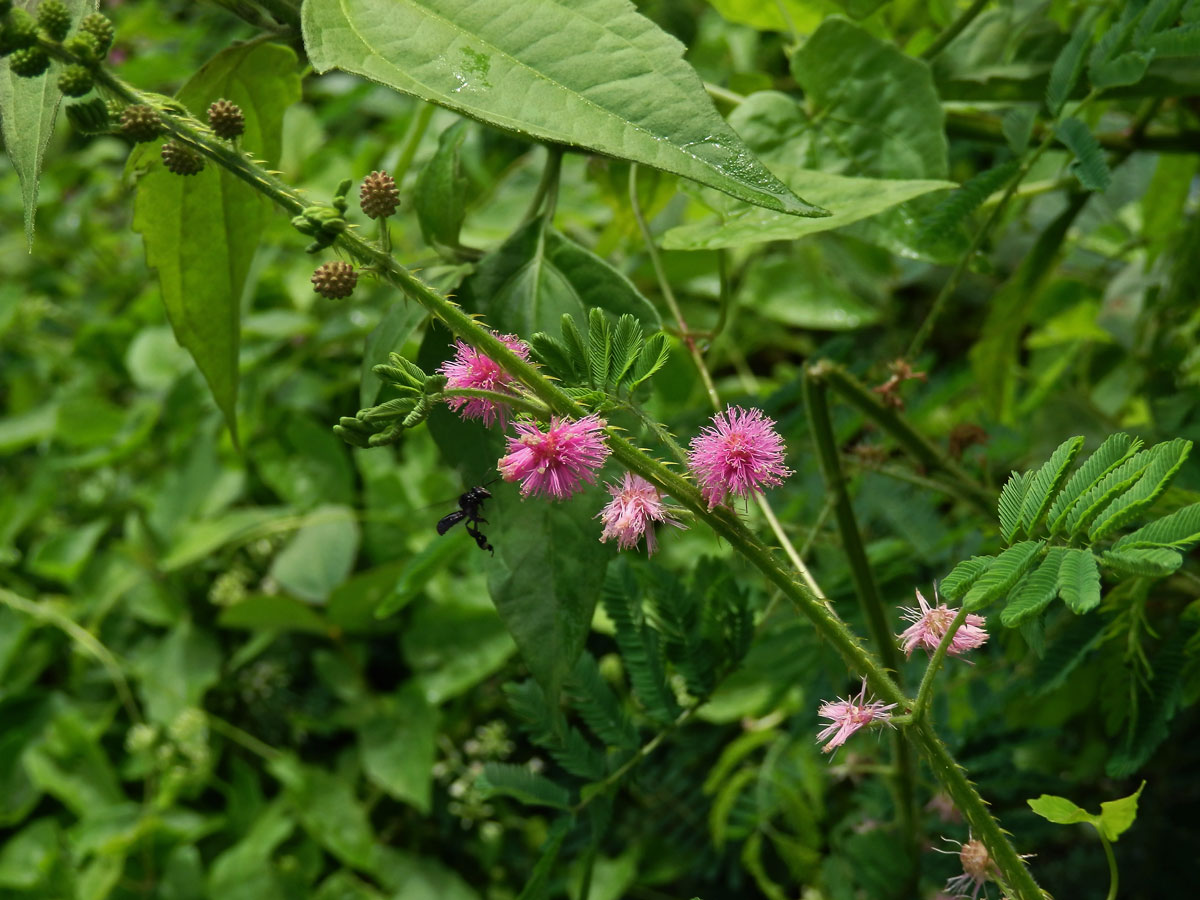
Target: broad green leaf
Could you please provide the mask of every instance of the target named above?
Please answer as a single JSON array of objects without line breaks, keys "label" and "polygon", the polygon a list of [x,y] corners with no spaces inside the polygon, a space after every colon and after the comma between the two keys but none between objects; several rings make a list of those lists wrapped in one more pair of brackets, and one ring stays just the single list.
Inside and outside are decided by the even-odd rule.
[{"label": "broad green leaf", "polygon": [[582,4],[540,0],[306,0],[302,13],[304,40],[310,60],[319,73],[338,67],[493,125],[545,141],[577,146],[678,174],[758,204],[797,215],[822,215],[824,211],[796,198],[747,149],[714,109],[697,74],[682,60],[683,46],[639,14],[628,0],[593,0]]},{"label": "broad green leaf", "polygon": [[1068,607],[1077,614],[1082,614],[1099,605],[1101,598],[1101,584],[1099,570],[1094,556],[1091,551],[1086,549],[1071,548],[1066,550],[1060,567],[1058,580],[1059,594]]},{"label": "broad green leaf", "polygon": [[597,494],[594,488],[564,504],[535,499],[521,501],[512,488],[494,492],[492,515],[496,549],[495,564],[489,567],[489,589],[496,608],[515,641],[528,668],[552,700],[557,697],[562,681],[574,665],[589,630],[612,546],[597,541],[594,520]]},{"label": "broad green leaf", "polygon": [[360,533],[354,510],[347,507],[328,506],[315,509],[307,518],[305,523],[273,561],[270,572],[283,588],[295,596],[312,603],[324,603],[333,589],[344,581],[353,568],[359,547]]},{"label": "broad green leaf", "polygon": [[417,681],[409,681],[393,696],[382,697],[372,708],[368,717],[358,728],[359,745],[364,771],[370,780],[392,797],[409,803],[424,815],[430,811],[437,720],[437,711],[427,701]]},{"label": "broad green leaf", "polygon": [[41,886],[55,869],[63,867],[62,854],[66,843],[58,823],[53,817],[47,816],[35,820],[7,839],[0,851],[0,887],[7,888],[25,895],[25,891]]},{"label": "broad green leaf", "polygon": [[[34,78],[18,77],[10,71],[9,58],[0,58],[0,136],[21,184],[27,247],[32,250],[40,174],[44,153],[54,129],[58,108],[63,95],[57,88],[57,80],[63,65],[55,60],[45,74]],[[73,20],[97,8],[97,0],[64,0]],[[41,0],[17,0],[14,6],[35,12]]]},{"label": "broad green leaf", "polygon": [[472,591],[472,598],[463,597],[456,603],[423,603],[415,609],[401,635],[401,644],[405,661],[417,675],[427,699],[431,704],[437,704],[462,694],[499,670],[516,652],[516,646],[486,595],[475,598]]},{"label": "broad green leaf", "polygon": [[1148,547],[1167,547],[1181,550],[1186,549],[1200,540],[1200,503],[1187,506],[1167,516],[1156,520],[1117,540],[1112,548],[1121,550]]},{"label": "broad green leaf", "polygon": [[462,171],[460,159],[461,146],[467,134],[467,122],[460,121],[445,130],[440,137],[437,150],[422,170],[416,182],[413,200],[415,211],[427,243],[436,248],[454,248],[459,246],[459,234],[466,212],[466,205],[469,198],[470,182]]},{"label": "broad green leaf", "polygon": [[169,726],[183,710],[201,707],[206,691],[218,682],[222,660],[219,648],[212,635],[184,619],[151,649],[137,659],[136,669],[140,679],[139,688],[146,716],[152,722]]},{"label": "broad green leaf", "polygon": [[1106,191],[1111,183],[1111,173],[1099,144],[1086,124],[1074,117],[1068,117],[1058,124],[1056,131],[1061,140],[1076,156],[1071,168],[1083,187],[1091,191]]},{"label": "broad green leaf", "polygon": [[415,302],[397,299],[388,309],[383,318],[367,337],[362,364],[360,388],[360,407],[365,408],[375,404],[382,382],[373,371],[374,366],[387,363],[391,352],[398,352],[414,331],[425,319],[427,312]]},{"label": "broad green leaf", "polygon": [[485,764],[483,774],[476,780],[476,785],[486,796],[505,795],[513,797],[528,805],[545,806],[562,809],[568,808],[570,796],[566,788],[524,767],[507,763],[490,762]]},{"label": "broad green leaf", "polygon": [[1064,548],[1054,547],[1049,550],[1038,567],[1023,578],[1012,591],[1001,614],[1001,622],[1008,627],[1014,627],[1037,616],[1054,598],[1058,591],[1058,579]]},{"label": "broad green leaf", "polygon": [[1117,800],[1102,802],[1097,826],[1109,841],[1117,841],[1120,836],[1131,827],[1136,819],[1138,810],[1138,802],[1146,783],[1142,781],[1137,790],[1131,795]]},{"label": "broad green leaf", "polygon": [[284,631],[296,631],[328,635],[331,627],[312,607],[287,595],[278,594],[274,595],[254,595],[222,610],[217,620],[220,627],[258,630],[263,629],[276,629]]},{"label": "broad green leaf", "polygon": [[1026,801],[1031,809],[1039,816],[1055,824],[1075,824],[1085,822],[1095,822],[1096,817],[1065,798],[1053,795],[1043,794],[1037,798]]},{"label": "broad green leaf", "polygon": [[[839,4],[828,0],[748,0],[707,0],[729,22],[748,26],[763,31],[775,31],[787,33],[794,30],[806,35],[817,28],[825,17],[838,11]],[[872,0],[851,0],[860,3],[868,3]]]},{"label": "broad green leaf", "polygon": [[255,507],[229,511],[216,518],[190,523],[180,530],[174,544],[158,562],[158,568],[165,573],[171,572],[204,559],[223,546],[244,541],[259,533],[264,527],[290,517],[289,511],[281,507]]},{"label": "broad green leaf", "polygon": [[994,561],[994,557],[972,557],[958,563],[944,579],[938,584],[939,592],[944,599],[950,601],[956,600],[962,596],[988,568]]},{"label": "broad green leaf", "polygon": [[771,321],[802,328],[825,330],[852,330],[878,322],[882,316],[882,309],[869,303],[838,273],[833,271],[824,248],[814,242],[796,246],[789,254],[766,256],[750,265],[738,295],[740,307],[749,309]]},{"label": "broad green leaf", "polygon": [[108,526],[109,522],[98,520],[81,526],[63,528],[35,545],[30,555],[28,565],[31,572],[45,578],[68,584],[76,581],[91,558],[96,545]]},{"label": "broad green leaf", "polygon": [[998,555],[989,567],[968,591],[963,599],[963,606],[969,610],[975,611],[1006,594],[1035,562],[1044,544],[1042,541],[1025,541],[1013,545]]},{"label": "broad green leaf", "polygon": [[1049,460],[1034,473],[1024,497],[1021,512],[1021,526],[1026,534],[1031,534],[1037,528],[1066,476],[1067,471],[1076,457],[1083,444],[1084,438],[1080,435],[1065,441],[1054,451]]},{"label": "broad green leaf", "polygon": [[369,872],[374,868],[373,859],[374,834],[366,810],[355,795],[352,781],[322,769],[305,765],[290,755],[281,755],[267,764],[270,771],[285,787],[289,803],[306,832],[318,843],[344,864]]},{"label": "broad green leaf", "polygon": [[791,66],[795,78],[805,92],[805,109],[809,117],[810,142],[795,149],[806,167],[830,171],[841,165],[846,173],[886,178],[945,178],[948,171],[943,109],[928,65],[844,19],[830,18],[792,55]]},{"label": "broad green leaf", "polygon": [[392,588],[374,611],[374,618],[381,619],[393,615],[405,607],[417,596],[432,577],[449,567],[451,563],[469,552],[474,543],[464,528],[456,528],[452,532],[432,538],[423,550],[405,561],[403,567],[395,579]]},{"label": "broad green leaf", "polygon": [[1100,512],[1089,530],[1089,537],[1094,541],[1105,537],[1134,519],[1153,504],[1166,488],[1182,466],[1190,452],[1193,443],[1184,439],[1178,438],[1158,445],[1149,451],[1150,463],[1135,485],[1121,495],[1114,498],[1111,503]]},{"label": "broad green leaf", "polygon": [[780,240],[794,240],[813,234],[836,229],[870,217],[924,194],[956,187],[953,182],[938,180],[893,180],[839,175],[774,163],[773,168],[783,181],[799,193],[818,198],[821,204],[832,211],[832,215],[818,219],[799,219],[744,204],[726,202],[715,204],[722,221],[678,226],[667,231],[662,240],[665,249],[688,250],[717,249]]},{"label": "broad green leaf", "polygon": [[1163,577],[1174,572],[1182,565],[1183,557],[1178,551],[1168,548],[1140,548],[1109,550],[1100,555],[1100,563],[1124,575],[1135,576]]},{"label": "broad green leaf", "polygon": [[1140,439],[1135,439],[1124,433],[1117,433],[1109,436],[1080,466],[1069,478],[1054,500],[1047,515],[1047,524],[1051,534],[1057,534],[1066,524],[1066,517],[1083,493],[1098,483],[1105,475],[1135,452],[1141,445]]},{"label": "broad green leaf", "polygon": [[271,855],[278,846],[290,837],[295,828],[295,820],[284,798],[280,797],[265,808],[245,835],[234,845],[217,856],[209,868],[207,880],[208,896],[246,900],[258,900],[262,898],[281,898],[283,895],[270,864]]},{"label": "broad green leaf", "polygon": [[589,309],[598,308],[617,316],[629,312],[654,331],[660,327],[659,315],[628,279],[602,259],[553,229],[544,218],[538,218],[517,231],[498,249],[483,260],[475,274],[463,284],[460,294],[465,308],[485,313],[493,328],[500,332],[528,335],[538,331],[558,333],[563,314],[571,314],[582,328],[586,326]]},{"label": "broad green leaf", "polygon": [[[140,145],[130,157],[129,168],[140,171],[134,214],[134,229],[143,235],[148,265],[157,270],[163,301],[178,341],[193,355],[236,439],[240,299],[270,203],[242,181],[209,162],[198,176],[183,177],[167,172],[159,157],[159,142]],[[261,160],[278,161],[283,112],[301,97],[296,57],[290,49],[275,43],[245,43],[222,51],[193,76],[177,95],[180,102],[195,115],[202,115],[210,103],[222,97],[239,104],[245,114],[245,133],[240,140],[243,148]]]}]

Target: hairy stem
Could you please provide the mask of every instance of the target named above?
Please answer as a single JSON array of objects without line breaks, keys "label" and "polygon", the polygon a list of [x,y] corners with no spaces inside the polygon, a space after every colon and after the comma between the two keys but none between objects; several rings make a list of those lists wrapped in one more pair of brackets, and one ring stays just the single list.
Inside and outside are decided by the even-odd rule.
[{"label": "hairy stem", "polygon": [[914,720],[921,720],[926,714],[932,695],[932,688],[936,674],[940,668],[955,634],[965,621],[968,611],[964,605],[958,612],[950,624],[930,660],[922,677],[915,705],[912,712]]}]

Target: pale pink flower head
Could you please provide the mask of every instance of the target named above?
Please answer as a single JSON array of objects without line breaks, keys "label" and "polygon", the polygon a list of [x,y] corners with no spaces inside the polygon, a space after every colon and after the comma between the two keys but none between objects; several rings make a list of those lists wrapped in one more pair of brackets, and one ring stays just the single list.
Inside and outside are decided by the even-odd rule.
[{"label": "pale pink flower head", "polygon": [[582,489],[584,483],[595,484],[595,474],[610,453],[602,435],[607,423],[594,414],[577,420],[553,418],[547,431],[543,432],[535,424],[523,422],[516,423],[517,436],[508,438],[508,452],[498,463],[498,469],[505,482],[521,481],[521,496],[542,495],[556,499],[564,499]]},{"label": "pale pink flower head", "polygon": [[644,532],[646,538],[647,555],[652,555],[656,548],[654,523],[666,524],[682,529],[686,527],[672,516],[670,509],[664,505],[661,495],[656,487],[646,480],[630,472],[626,472],[620,484],[610,483],[605,486],[613,498],[598,515],[605,526],[600,540],[605,543],[611,538],[617,538],[619,548],[623,550],[635,548]]},{"label": "pale pink flower head", "polygon": [[[910,656],[914,649],[921,647],[931,654],[937,649],[959,610],[948,608],[944,603],[932,608],[918,589],[916,595],[920,608],[902,607],[901,612],[904,619],[912,624],[899,637],[906,655]],[[958,656],[982,646],[988,639],[984,617],[969,613],[955,633],[946,651],[948,655]]]},{"label": "pale pink flower head", "polygon": [[879,701],[867,700],[867,684],[864,676],[860,694],[852,698],[823,703],[819,708],[818,716],[832,720],[817,736],[818,741],[830,740],[822,749],[826,754],[841,746],[853,733],[874,721],[888,722],[891,716],[890,712],[897,704],[885,704]]},{"label": "pale pink flower head", "polygon": [[782,439],[774,429],[774,421],[757,409],[745,410],[735,406],[715,415],[710,426],[703,428],[690,444],[689,465],[697,480],[710,509],[723,502],[730,493],[746,498],[764,488],[779,485],[792,472],[784,464],[785,447]]},{"label": "pale pink flower head", "polygon": [[[461,340],[455,340],[455,357],[445,363],[438,371],[447,377],[447,389],[477,389],[516,395],[520,387],[519,382],[496,362]],[[447,405],[465,419],[478,418],[488,427],[498,420],[502,428],[506,426],[511,408],[506,404],[482,398],[468,397],[455,397],[447,399]],[[496,335],[512,352],[524,360],[528,360],[530,347],[514,335]]]}]

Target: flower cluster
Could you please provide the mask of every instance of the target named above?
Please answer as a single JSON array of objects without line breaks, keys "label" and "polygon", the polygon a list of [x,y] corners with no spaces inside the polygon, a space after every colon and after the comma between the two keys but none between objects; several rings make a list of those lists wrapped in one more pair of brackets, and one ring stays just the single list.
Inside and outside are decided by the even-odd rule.
[{"label": "flower cluster", "polygon": [[832,721],[817,734],[818,742],[828,740],[822,750],[828,754],[843,744],[850,736],[863,727],[875,721],[888,722],[891,716],[891,711],[897,704],[885,704],[880,701],[867,699],[867,684],[864,676],[859,695],[846,699],[839,699],[833,702],[825,702],[819,707],[818,716]]},{"label": "flower cluster", "polygon": [[[725,502],[731,494],[745,499],[781,483],[792,472],[784,465],[785,447],[771,419],[758,410],[732,407],[716,415],[691,443],[688,464],[710,509]],[[508,438],[506,452],[496,465],[504,481],[519,482],[521,495],[564,500],[593,483],[610,452],[603,435],[608,422],[594,414],[578,419],[552,417],[547,428],[525,420],[514,423],[516,434]],[[620,550],[635,549],[644,536],[648,555],[657,549],[655,525],[684,528],[653,483],[626,471],[620,481],[606,484],[612,499],[597,516],[604,523],[600,541],[616,540]],[[461,340],[455,343],[455,355],[438,370],[446,378],[447,391],[485,391],[495,395],[521,396],[521,384],[497,362]],[[479,419],[488,427],[498,422],[502,428],[510,423],[513,408],[498,397],[454,396],[447,398],[448,405],[466,419]],[[514,335],[496,335],[516,356],[528,361],[531,348]]]},{"label": "flower cluster", "polygon": [[[912,624],[899,637],[906,655],[910,656],[914,649],[921,647],[931,654],[937,649],[959,610],[948,608],[944,603],[932,608],[919,590],[916,590],[919,608],[901,607],[902,617]],[[983,617],[969,613],[954,634],[946,651],[948,655],[959,656],[984,644],[988,638]]]}]

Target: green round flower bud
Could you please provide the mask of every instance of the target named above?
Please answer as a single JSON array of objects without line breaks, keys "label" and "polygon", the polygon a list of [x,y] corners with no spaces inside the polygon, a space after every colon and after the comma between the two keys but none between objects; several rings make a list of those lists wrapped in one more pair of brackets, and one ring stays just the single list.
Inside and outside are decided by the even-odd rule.
[{"label": "green round flower bud", "polygon": [[6,56],[17,50],[27,48],[36,44],[38,39],[37,26],[32,16],[23,9],[16,8],[8,15],[7,20],[0,29],[0,56]]},{"label": "green round flower bud", "polygon": [[111,128],[111,120],[107,103],[99,98],[94,98],[88,101],[70,104],[65,107],[67,118],[75,129],[84,134],[98,134],[107,133]]},{"label": "green round flower bud", "polygon": [[208,122],[214,133],[219,137],[225,139],[233,139],[243,134],[245,129],[244,115],[240,107],[230,101],[223,99],[219,99],[209,106],[207,113]]},{"label": "green round flower bud", "polygon": [[100,61],[102,54],[98,41],[91,33],[81,32],[63,42],[63,50],[83,63],[94,63]]},{"label": "green round flower bud", "polygon": [[315,292],[328,299],[342,299],[350,296],[355,288],[358,276],[352,264],[340,261],[325,263],[316,269],[311,279]]},{"label": "green round flower bud", "polygon": [[121,129],[124,134],[136,142],[147,142],[153,140],[161,134],[163,129],[159,114],[152,107],[142,104],[127,106],[120,114]]},{"label": "green round flower bud", "polygon": [[102,13],[95,12],[86,16],[81,20],[79,28],[81,33],[87,33],[93,36],[97,43],[100,53],[106,53],[112,46],[115,35],[113,23]]},{"label": "green round flower bud", "polygon": [[60,91],[68,97],[80,97],[88,93],[93,85],[93,76],[90,70],[83,65],[73,64],[66,67],[60,75],[57,83]]},{"label": "green round flower bud", "polygon": [[40,27],[51,40],[62,41],[67,35],[71,26],[71,14],[66,4],[59,0],[42,0],[37,11],[37,20]]},{"label": "green round flower bud", "polygon": [[204,168],[204,159],[200,154],[188,147],[175,141],[169,141],[162,146],[161,156],[166,167],[172,173],[183,176],[189,176],[199,174]]},{"label": "green round flower bud", "polygon": [[10,68],[13,73],[22,77],[36,77],[45,73],[49,66],[50,60],[44,51],[37,47],[27,47],[13,52],[10,61]]}]

